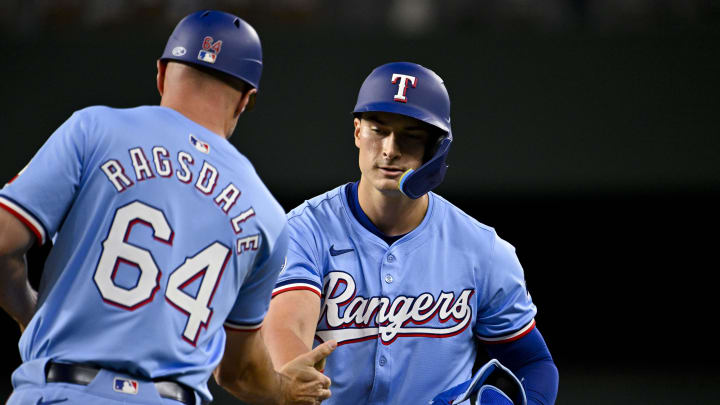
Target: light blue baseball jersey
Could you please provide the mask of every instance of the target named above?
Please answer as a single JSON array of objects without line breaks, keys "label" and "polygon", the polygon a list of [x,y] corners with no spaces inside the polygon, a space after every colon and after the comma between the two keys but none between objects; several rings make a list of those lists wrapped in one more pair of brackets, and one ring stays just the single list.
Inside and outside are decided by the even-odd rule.
[{"label": "light blue baseball jersey", "polygon": [[194,389],[206,400],[212,399],[205,383],[223,355],[226,332],[257,330],[264,319],[277,275],[284,261],[287,243],[287,228],[285,213],[259,178],[250,162],[225,139],[166,107],[146,106],[130,109],[91,107],[77,112],[58,128],[19,176],[0,191],[0,204],[31,228],[41,244],[56,234],[55,244],[47,260],[40,286],[38,310],[19,341],[23,363],[12,376],[15,387],[24,383],[44,383],[41,366],[49,359],[66,362],[90,363],[147,378],[169,377]]},{"label": "light blue baseball jersey", "polygon": [[418,227],[391,245],[361,225],[352,213],[346,190],[350,183],[307,201],[288,214],[290,240],[286,267],[280,275],[273,295],[300,289],[312,291],[321,297],[321,310],[315,338],[316,342],[337,339],[339,347],[327,359],[325,372],[332,380],[332,396],[325,404],[427,404],[438,392],[469,379],[476,354],[475,339],[485,342],[508,342],[522,337],[534,328],[536,308],[527,292],[522,269],[512,246],[497,236],[494,230],[478,222],[438,195],[430,192],[427,214]]}]

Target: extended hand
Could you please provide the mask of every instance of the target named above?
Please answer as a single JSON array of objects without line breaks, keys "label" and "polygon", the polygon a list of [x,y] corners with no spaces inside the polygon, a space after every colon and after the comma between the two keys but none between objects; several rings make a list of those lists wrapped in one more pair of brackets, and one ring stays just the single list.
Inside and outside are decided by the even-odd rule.
[{"label": "extended hand", "polygon": [[286,377],[283,387],[285,403],[289,405],[315,405],[330,397],[331,393],[329,389],[331,383],[330,379],[315,368],[315,365],[323,361],[337,346],[336,341],[329,341],[318,346],[310,352],[301,355],[289,362],[279,370],[280,374]]}]

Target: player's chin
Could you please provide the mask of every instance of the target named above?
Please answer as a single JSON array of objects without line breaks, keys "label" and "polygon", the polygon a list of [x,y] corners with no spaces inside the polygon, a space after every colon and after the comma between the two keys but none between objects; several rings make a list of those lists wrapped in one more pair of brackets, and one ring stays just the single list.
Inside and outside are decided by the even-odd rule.
[{"label": "player's chin", "polygon": [[398,183],[399,185],[398,179],[386,178],[382,178],[375,181],[375,188],[379,191],[384,194],[389,194],[400,193]]}]

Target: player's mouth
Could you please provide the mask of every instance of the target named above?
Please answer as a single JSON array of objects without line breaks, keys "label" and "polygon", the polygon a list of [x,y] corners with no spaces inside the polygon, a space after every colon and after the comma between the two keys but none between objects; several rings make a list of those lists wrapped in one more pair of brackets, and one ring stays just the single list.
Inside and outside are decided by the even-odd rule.
[{"label": "player's mouth", "polygon": [[379,171],[384,175],[388,177],[397,177],[403,174],[405,171],[404,169],[394,166],[378,166]]}]

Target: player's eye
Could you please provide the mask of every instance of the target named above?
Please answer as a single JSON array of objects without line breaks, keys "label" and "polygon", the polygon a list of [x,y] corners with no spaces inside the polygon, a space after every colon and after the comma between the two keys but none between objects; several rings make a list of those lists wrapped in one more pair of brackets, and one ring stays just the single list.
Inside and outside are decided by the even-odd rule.
[{"label": "player's eye", "polygon": [[424,134],[420,133],[406,133],[405,136],[410,140],[415,142],[418,141],[424,141],[425,137]]}]

